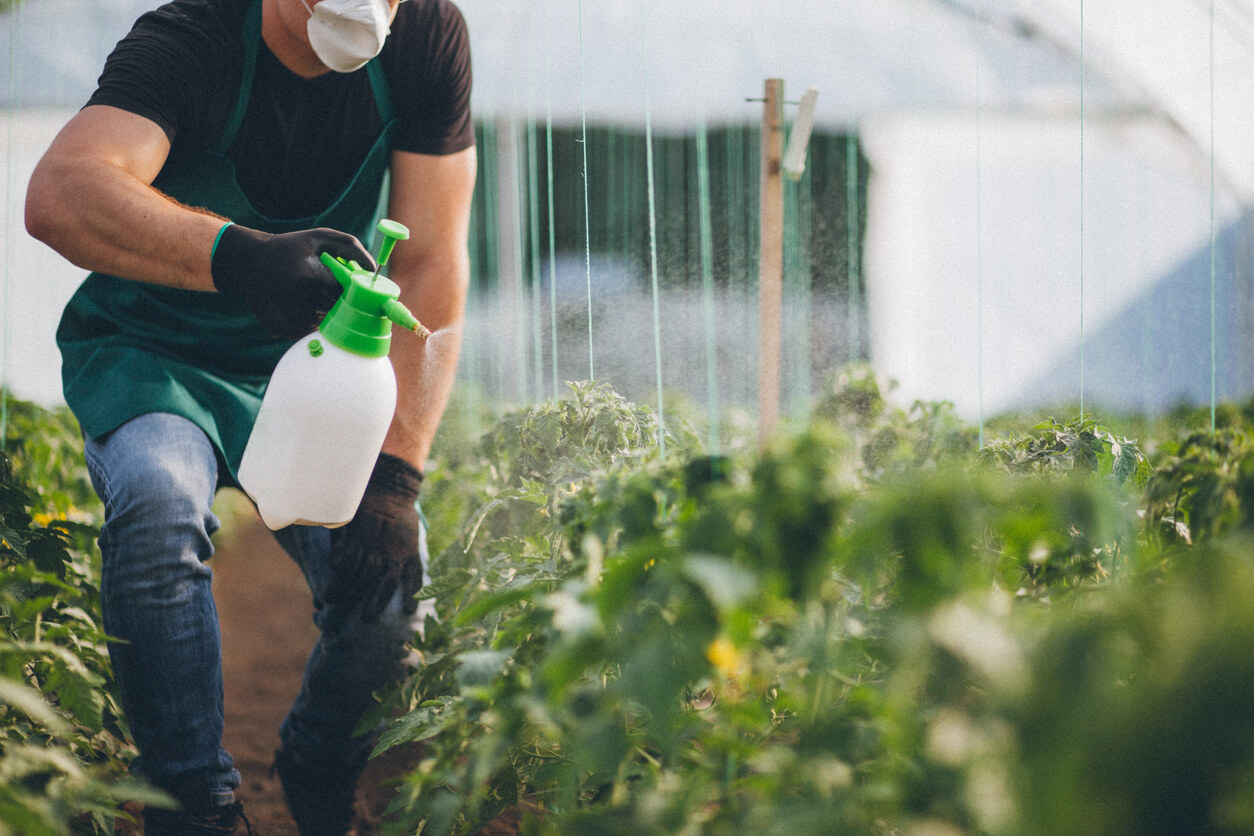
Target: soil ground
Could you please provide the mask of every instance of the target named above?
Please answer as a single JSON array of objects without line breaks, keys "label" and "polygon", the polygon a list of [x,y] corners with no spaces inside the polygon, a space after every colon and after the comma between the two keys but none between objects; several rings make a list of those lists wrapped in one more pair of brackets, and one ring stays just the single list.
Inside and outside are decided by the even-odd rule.
[{"label": "soil ground", "polygon": [[225,695],[224,747],[232,754],[243,779],[237,794],[259,836],[297,836],[296,828],[288,814],[277,779],[269,774],[278,742],[278,727],[299,688],[304,662],[318,635],[311,619],[311,597],[299,570],[256,517],[242,510],[235,513],[228,531],[217,540],[215,557],[209,562],[214,570],[214,590],[221,625]]}]

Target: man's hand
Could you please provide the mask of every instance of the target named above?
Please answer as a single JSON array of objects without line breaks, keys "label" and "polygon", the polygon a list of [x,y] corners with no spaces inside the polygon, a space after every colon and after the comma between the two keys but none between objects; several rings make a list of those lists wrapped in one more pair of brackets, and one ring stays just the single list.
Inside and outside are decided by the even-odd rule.
[{"label": "man's hand", "polygon": [[355,260],[365,269],[375,269],[375,260],[355,236],[331,229],[321,228],[281,234],[271,234],[233,224],[222,230],[212,260],[212,278],[217,291],[243,298],[268,333],[277,338],[298,339],[314,330],[339,297],[343,288],[319,258],[323,252],[348,260]]},{"label": "man's hand", "polygon": [[353,608],[359,608],[362,621],[371,622],[378,618],[399,587],[404,613],[413,614],[417,607],[416,594],[423,586],[423,568],[418,546],[421,521],[415,504],[423,477],[422,472],[404,460],[382,452],[375,466],[359,509],[351,521],[331,533],[331,576],[325,597],[326,604],[344,616]]}]

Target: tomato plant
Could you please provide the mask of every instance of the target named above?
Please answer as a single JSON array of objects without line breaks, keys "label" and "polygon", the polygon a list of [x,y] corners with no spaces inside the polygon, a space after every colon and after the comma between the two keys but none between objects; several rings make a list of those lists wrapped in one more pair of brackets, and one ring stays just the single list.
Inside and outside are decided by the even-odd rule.
[{"label": "tomato plant", "polygon": [[51,411],[21,401],[9,401],[4,448],[0,453],[0,628],[0,776],[0,828],[23,834],[61,834],[69,831],[111,833],[122,801],[140,799],[159,801],[159,796],[127,776],[126,765],[135,754],[117,703],[104,632],[99,623],[99,557],[95,545],[101,510],[87,479],[77,427],[67,410]]},{"label": "tomato plant", "polygon": [[[377,749],[421,743],[418,765],[403,780],[383,826],[388,833],[473,834],[511,807],[524,833],[780,834],[933,832],[978,834],[1248,832],[1253,825],[1254,736],[1246,719],[1254,639],[1247,613],[1254,577],[1249,537],[1254,495],[1247,408],[1229,408],[1215,433],[1139,422],[1137,442],[1091,419],[1002,422],[983,445],[945,402],[891,408],[874,378],[856,369],[824,395],[809,425],[790,427],[758,450],[740,442],[707,452],[675,408],[668,425],[603,384],[572,384],[566,398],[505,413],[471,439],[455,440],[423,489],[427,514],[446,526],[427,589],[442,614],[415,646],[420,665],[367,722],[390,717]],[[9,433],[15,464],[0,478],[0,622],[2,771],[17,778],[0,789],[0,821],[25,833],[56,832],[68,822],[99,828],[118,799],[143,792],[119,779],[130,750],[117,712],[95,611],[99,569],[90,543],[96,514],[81,469],[71,420],[30,412],[32,429]]]}]

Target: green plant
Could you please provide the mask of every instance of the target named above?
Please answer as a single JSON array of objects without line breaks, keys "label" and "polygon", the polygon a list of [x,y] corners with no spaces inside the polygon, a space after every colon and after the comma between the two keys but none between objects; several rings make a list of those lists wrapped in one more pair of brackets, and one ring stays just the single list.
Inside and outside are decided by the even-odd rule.
[{"label": "green plant", "polygon": [[1248,708],[1248,696],[1254,685],[1254,622],[1249,617],[1249,601],[1254,592],[1254,564],[1248,531],[1209,539],[1196,547],[1196,559],[1177,562],[1161,575],[1112,587],[1086,608],[1053,620],[1027,661],[1031,684],[1012,699],[1006,694],[1002,713],[1018,741],[1018,756],[1014,762],[1023,834],[1075,833],[1120,836],[1195,833],[1236,834],[1254,831],[1254,726]]},{"label": "green plant", "polygon": [[29,402],[8,398],[0,391],[0,397],[5,397],[5,434],[0,446],[11,458],[12,479],[20,483],[31,496],[33,513],[42,521],[53,518],[66,519],[98,527],[102,509],[88,478],[82,450],[82,440],[77,422],[66,406],[48,409]]},{"label": "green plant", "polygon": [[[700,807],[710,832],[781,832],[789,821],[863,815],[849,798],[829,798],[847,769],[831,754],[819,752],[827,771],[794,788],[789,764],[779,758],[792,749],[799,727],[785,718],[801,713],[812,719],[847,686],[823,674],[817,684],[761,700],[779,675],[798,683],[812,676],[793,667],[785,625],[797,625],[796,640],[818,646],[852,673],[863,659],[855,641],[833,644],[857,595],[831,577],[822,534],[840,525],[841,498],[848,489],[835,437],[821,431],[784,446],[751,468],[720,456],[658,460],[626,456],[632,467],[598,471],[577,490],[564,491],[554,541],[567,544],[546,575],[524,568],[499,589],[468,596],[438,652],[457,646],[455,658],[442,655],[418,677],[411,711],[386,733],[380,747],[424,739],[429,754],[402,792],[393,822],[396,832],[412,831],[420,821],[429,832],[472,832],[507,804],[526,802],[545,811],[536,826],[548,832],[679,832]],[[772,823],[765,805],[748,802],[774,793],[771,787],[801,790],[814,803]],[[732,536],[711,540],[733,518],[751,512],[754,517],[731,525],[762,529],[759,544],[775,550],[766,560]],[[799,571],[832,600],[801,611],[788,596],[805,591],[793,577]]]},{"label": "green plant", "polygon": [[60,834],[70,831],[110,833],[121,801],[142,798],[158,801],[157,796],[126,776],[125,766],[134,754],[115,698],[104,633],[99,625],[99,561],[94,545],[100,508],[87,482],[76,425],[66,411],[47,411],[30,404],[11,401],[5,444],[15,457],[0,452],[0,649],[0,776],[0,828],[23,834]]},{"label": "green plant", "polygon": [[[379,749],[422,740],[422,760],[404,782],[386,824],[388,833],[474,833],[508,806],[522,811],[523,831],[530,834],[963,833],[1015,836],[1057,832],[1244,832],[1253,818],[1248,802],[1254,738],[1237,715],[1248,687],[1242,602],[1248,598],[1246,445],[1238,430],[1186,439],[1154,438],[1161,471],[1154,473],[1144,447],[1088,419],[1003,430],[980,452],[948,403],[918,404],[908,413],[884,407],[872,378],[850,378],[812,426],[781,433],[766,448],[709,455],[675,442],[664,457],[645,413],[602,388],[509,415],[485,434],[476,467],[462,467],[469,502],[461,541],[440,556],[432,590],[448,618],[428,627],[422,666],[400,695],[402,712],[380,739]],[[1148,535],[1174,514],[1173,526],[1210,520],[1198,545]]]},{"label": "green plant", "polygon": [[843,371],[816,404],[812,414],[816,420],[832,424],[852,439],[860,454],[862,477],[872,482],[922,468],[964,461],[977,449],[978,431],[958,416],[952,403],[945,401],[928,402],[916,401],[906,410],[891,408],[883,396],[881,386],[871,370],[863,366],[853,366]]},{"label": "green plant", "polygon": [[991,439],[977,454],[977,461],[997,466],[1011,473],[1064,474],[1076,472],[1109,480],[1118,486],[1126,485],[1131,490],[1143,489],[1152,471],[1148,458],[1133,440],[1116,436],[1112,431],[1090,419],[1074,419],[1064,423],[1051,418],[1016,436]]},{"label": "green plant", "polygon": [[479,445],[484,432],[500,418],[499,405],[489,403],[473,384],[460,384],[455,389],[443,417],[433,447],[440,454],[428,462],[420,500],[424,516],[429,525],[428,542],[431,554],[438,555],[461,535],[463,526],[470,515],[480,507],[481,492],[487,480],[486,466],[479,454]]},{"label": "green plant", "polygon": [[[463,521],[462,536],[436,558],[437,580],[422,593],[437,600],[451,621],[430,627],[424,644],[425,666],[402,698],[419,709],[407,717],[410,725],[425,717],[422,725],[409,727],[402,739],[422,739],[434,728],[458,727],[461,735],[435,756],[439,774],[452,786],[467,786],[467,797],[450,810],[446,793],[422,793],[411,813],[443,823],[451,816],[478,820],[514,797],[497,791],[512,784],[505,781],[490,782],[491,790],[469,790],[484,783],[461,778],[454,766],[474,747],[468,774],[482,778],[481,771],[501,768],[489,722],[481,715],[485,704],[477,697],[486,671],[526,662],[546,641],[542,633],[524,628],[538,613],[537,601],[554,590],[570,573],[579,574],[582,558],[569,551],[561,520],[563,506],[599,474],[628,462],[646,462],[660,455],[662,430],[650,409],[631,404],[602,384],[572,384],[569,398],[506,414],[483,436],[473,461],[463,460],[458,472],[477,500],[472,512]],[[680,425],[667,429],[669,449],[682,450],[696,439]],[[512,653],[484,649],[512,645]],[[443,700],[439,712],[431,701]],[[388,736],[388,746],[402,740]]]},{"label": "green plant", "polygon": [[1152,534],[1167,544],[1202,542],[1234,528],[1248,526],[1254,517],[1254,444],[1243,431],[1226,429],[1214,433],[1198,432],[1188,435],[1163,461],[1146,487],[1145,496],[1147,518]]},{"label": "green plant", "polygon": [[[992,438],[974,457],[977,466],[1011,475],[1021,481],[1019,514],[1026,525],[998,525],[1000,539],[997,545],[1002,557],[1001,582],[1037,598],[1104,580],[1113,571],[1126,569],[1136,549],[1137,533],[1132,516],[1153,473],[1148,458],[1136,441],[1118,435],[1091,419],[1075,419],[1064,423],[1051,418],[1024,431]],[[1105,496],[1090,496],[1095,490]]]},{"label": "green plant", "polygon": [[[402,695],[408,710],[383,734],[380,749],[420,739],[426,754],[393,805],[390,833],[473,833],[508,805],[528,809],[528,833],[885,833],[940,823],[973,832],[1014,817],[972,789],[1006,772],[1013,748],[994,696],[1022,684],[1033,611],[1013,606],[1028,584],[1035,600],[1093,579],[1134,545],[1137,522],[1135,505],[1107,469],[1064,468],[960,466],[967,433],[944,404],[918,406],[900,438],[903,454],[868,480],[858,434],[901,417],[885,410],[849,432],[827,420],[777,438],[763,451],[711,456],[692,451],[658,457],[655,435],[639,435],[638,411],[609,392],[577,391],[573,403],[544,405],[508,416],[485,435],[482,504],[431,590],[453,617],[427,634],[425,664]],[[960,746],[937,742],[956,728],[971,738]],[[589,426],[603,428],[585,448]]]}]

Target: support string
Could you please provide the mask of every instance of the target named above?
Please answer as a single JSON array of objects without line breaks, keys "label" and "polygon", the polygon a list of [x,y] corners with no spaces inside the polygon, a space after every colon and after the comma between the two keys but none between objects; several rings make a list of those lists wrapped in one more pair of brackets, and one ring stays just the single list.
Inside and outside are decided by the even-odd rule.
[{"label": "support string", "polygon": [[579,21],[580,83],[582,138],[581,137],[582,152],[585,235],[585,264],[586,272],[589,372],[589,380],[595,380],[593,332],[593,311],[592,300],[590,218],[587,140],[587,120],[583,23],[583,7],[581,0],[578,5]]},{"label": "support string", "polygon": [[[0,271],[0,281],[3,285],[3,318],[0,341],[0,451],[6,447],[9,410],[9,389],[12,355],[10,318],[14,309],[12,301],[12,273],[7,259]],[[14,17],[10,33],[9,68],[9,102],[16,102],[21,80],[19,53],[22,43],[22,3],[16,3],[10,12]],[[15,133],[16,107],[9,107],[6,123],[8,153],[6,163],[5,205],[13,205],[12,197],[15,192]],[[13,253],[12,223],[5,223],[4,246],[7,253]]]},{"label": "support string", "polygon": [[[645,132],[650,260],[652,305],[659,428],[659,446],[662,456],[666,453],[663,373],[661,340],[660,303],[656,231],[656,201],[651,106],[650,66],[648,44],[648,37],[643,38],[644,55],[645,109]],[[646,26],[649,19],[647,0],[641,6]]]},{"label": "support string", "polygon": [[976,310],[978,429],[978,443],[980,448],[984,447],[985,428],[984,407],[984,350],[983,305],[982,194],[982,116],[983,108],[982,87],[983,21],[976,21],[976,133],[975,150],[976,160],[975,173],[976,209]]},{"label": "support string", "polygon": [[860,226],[858,193],[859,188],[858,140],[855,126],[845,143],[847,241],[847,317],[848,361],[851,365],[861,359],[860,309],[861,305],[859,244]]},{"label": "support string", "polygon": [[707,381],[707,401],[710,451],[717,452],[720,447],[720,408],[718,384],[717,354],[715,337],[717,325],[714,306],[713,271],[713,237],[712,228],[708,137],[704,120],[698,125],[697,144],[698,166],[698,192],[700,208],[700,251],[702,279]]},{"label": "support string", "polygon": [[534,397],[538,400],[543,399],[544,382],[543,343],[543,315],[542,286],[539,254],[540,248],[539,229],[539,170],[537,124],[533,114],[528,123],[527,132],[528,164],[528,210],[530,265],[531,331],[532,374],[535,381]]},{"label": "support string", "polygon": [[530,368],[527,359],[527,344],[528,312],[530,296],[526,291],[523,275],[524,242],[523,237],[523,172],[519,163],[519,150],[520,132],[517,119],[511,115],[506,123],[507,133],[506,145],[509,168],[505,173],[510,176],[507,196],[511,203],[508,215],[513,220],[511,264],[509,297],[516,299],[517,310],[513,314],[511,342],[516,351],[516,370],[520,399],[525,403],[531,396]]},{"label": "support string", "polygon": [[811,274],[812,184],[812,166],[807,166],[800,180],[794,183],[785,179],[784,280],[784,308],[786,321],[793,323],[786,348],[789,372],[787,391],[791,418],[803,422],[808,416],[812,392],[812,373],[810,353],[812,310]]},{"label": "support string", "polygon": [[1079,297],[1080,365],[1079,398],[1079,418],[1083,423],[1084,415],[1085,375],[1084,278],[1084,173],[1085,127],[1085,49],[1084,26],[1084,1],[1080,0],[1080,26],[1079,41],[1080,63],[1080,153],[1079,164],[1080,170],[1079,243]]},{"label": "support string", "polygon": [[[546,51],[545,68],[547,209],[548,233],[550,323],[553,400],[560,398],[559,352],[557,300],[556,248],[555,233],[553,125],[551,91],[551,48]],[[546,32],[553,32],[550,13],[551,2],[545,3]]]},{"label": "support string", "polygon": [[[733,129],[726,132],[724,180],[726,184],[726,247],[728,297],[733,303],[734,321],[729,324],[736,333],[745,334],[747,339],[756,344],[755,331],[756,323],[751,316],[751,292],[746,265],[751,257],[748,248],[746,231],[749,200],[745,186],[746,142],[744,129]],[[734,402],[745,403],[752,398],[752,383],[743,373],[734,377],[734,389],[730,395]],[[749,363],[745,368],[753,368]]]},{"label": "support string", "polygon": [[1210,430],[1213,435],[1216,428],[1217,369],[1217,341],[1216,274],[1217,244],[1215,210],[1215,48],[1215,11],[1214,0],[1209,1],[1209,60],[1210,176],[1210,351]]}]

